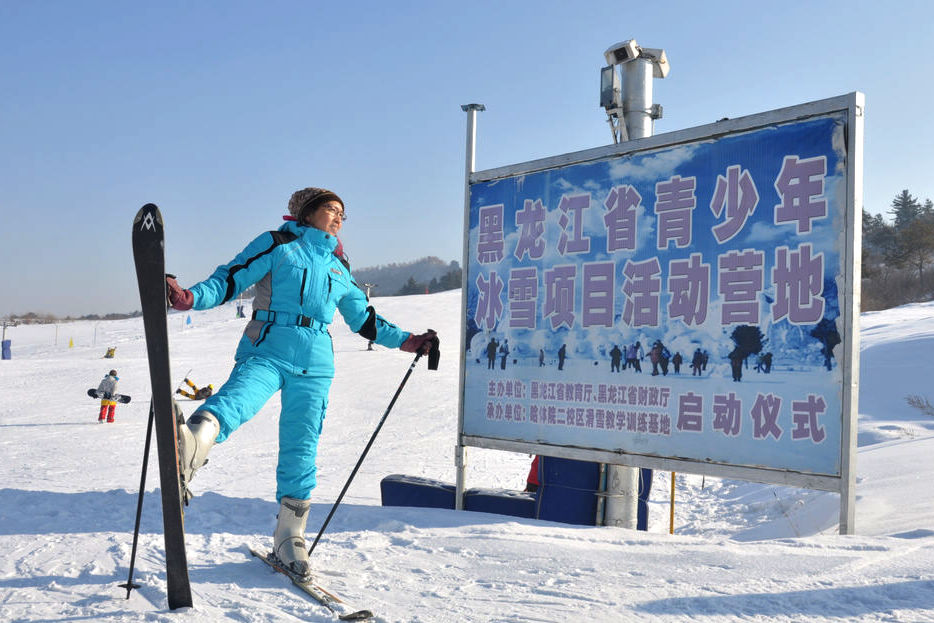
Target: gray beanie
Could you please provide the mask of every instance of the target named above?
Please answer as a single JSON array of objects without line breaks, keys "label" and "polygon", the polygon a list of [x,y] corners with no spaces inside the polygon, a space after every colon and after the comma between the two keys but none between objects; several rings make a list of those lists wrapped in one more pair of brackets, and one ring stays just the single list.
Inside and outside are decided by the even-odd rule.
[{"label": "gray beanie", "polygon": [[326,189],[313,187],[309,187],[304,189],[296,191],[291,195],[288,205],[289,212],[300,224],[304,224],[304,218],[313,211],[321,204],[327,201],[338,201],[344,208],[344,203],[337,194],[332,191]]}]

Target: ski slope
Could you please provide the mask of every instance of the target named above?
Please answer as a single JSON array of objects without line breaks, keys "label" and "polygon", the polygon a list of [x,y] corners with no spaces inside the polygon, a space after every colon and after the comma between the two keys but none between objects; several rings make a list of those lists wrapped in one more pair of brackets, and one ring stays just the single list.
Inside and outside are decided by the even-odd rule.
[{"label": "ski slope", "polygon": [[[414,372],[312,559],[321,582],[359,607],[371,609],[385,622],[768,621],[934,621],[934,418],[906,404],[908,394],[934,399],[929,359],[934,351],[934,303],[863,314],[856,536],[837,535],[838,498],[835,494],[680,474],[676,475],[675,535],[668,534],[669,474],[657,473],[652,493],[649,532],[573,526],[489,514],[380,506],[379,479],[394,472],[453,481],[456,437],[460,292],[373,300],[378,312],[409,330],[437,329],[442,339],[441,370],[430,373],[423,364]],[[135,580],[143,586],[129,597],[118,585],[127,579],[148,408],[149,388],[141,319],[11,328],[13,359],[0,364],[0,622],[333,621],[333,616],[250,556],[247,545],[269,548],[277,509],[274,499],[278,397],[226,442],[216,447],[193,484],[196,496],[186,514],[188,557],[195,607],[168,611],[155,454],[150,459]],[[332,328],[338,371],[321,442],[309,533],[315,535],[412,360],[409,354],[378,347],[372,352],[338,320]],[[211,311],[169,315],[173,382],[187,374],[199,385],[225,381],[244,321],[227,305]],[[468,448],[468,487],[523,488],[529,456]],[[116,424],[97,424],[98,402],[85,395],[112,366],[119,371],[121,392],[134,397],[130,405],[118,405]],[[116,346],[116,359],[101,359],[108,346]]]}]

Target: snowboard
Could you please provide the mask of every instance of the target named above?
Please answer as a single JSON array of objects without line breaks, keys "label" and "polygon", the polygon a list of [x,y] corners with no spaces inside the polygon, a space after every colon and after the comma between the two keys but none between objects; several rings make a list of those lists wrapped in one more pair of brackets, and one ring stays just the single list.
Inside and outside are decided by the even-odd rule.
[{"label": "snowboard", "polygon": [[97,388],[90,388],[87,393],[90,397],[98,399],[105,399],[112,400],[118,403],[125,404],[129,403],[131,401],[131,397],[127,395],[120,394],[116,394],[112,395],[108,398],[104,395],[98,392]]},{"label": "snowboard", "polygon": [[188,572],[184,536],[183,501],[179,475],[176,418],[173,402],[173,388],[171,384],[168,342],[164,244],[164,226],[161,213],[155,204],[148,203],[139,210],[133,222],[132,243],[140,296],[152,391],[152,408],[154,416],[162,500],[168,603],[170,609],[193,606]]}]

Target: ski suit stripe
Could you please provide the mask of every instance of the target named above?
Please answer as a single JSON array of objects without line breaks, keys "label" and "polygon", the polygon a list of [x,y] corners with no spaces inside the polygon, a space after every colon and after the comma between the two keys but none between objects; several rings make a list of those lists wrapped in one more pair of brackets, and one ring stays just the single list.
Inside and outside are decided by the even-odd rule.
[{"label": "ski suit stripe", "polygon": [[272,252],[278,246],[294,240],[296,236],[287,232],[274,231],[269,233],[273,239],[273,244],[266,249],[249,258],[244,264],[234,266],[230,268],[226,279],[227,285],[226,294],[221,303],[227,302],[237,295],[236,273],[246,269],[251,264],[263,256]]}]

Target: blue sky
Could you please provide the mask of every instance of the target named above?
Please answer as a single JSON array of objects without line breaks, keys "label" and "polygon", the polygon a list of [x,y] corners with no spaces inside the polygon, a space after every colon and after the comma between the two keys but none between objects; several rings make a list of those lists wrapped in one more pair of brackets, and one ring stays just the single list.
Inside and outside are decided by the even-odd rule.
[{"label": "blue sky", "polygon": [[864,202],[870,213],[884,212],[903,187],[921,199],[934,197],[934,128],[928,112],[934,72],[934,3],[892,2],[882,11],[872,2],[681,2],[641,5],[619,2],[349,2],[181,2],[141,3],[8,0],[0,3],[0,239],[2,315],[36,311],[61,315],[131,311],[139,308],[129,237],[132,216],[144,202],[157,202],[166,219],[168,266],[187,285],[202,279],[262,231],[279,227],[290,192],[310,184],[334,189],[344,199],[349,217],[342,238],[354,267],[409,261],[428,255],[461,261],[465,125],[461,104],[480,101],[488,110],[479,114],[477,166],[484,169],[605,145],[612,140],[597,96],[603,51],[611,44],[633,37],[643,46],[665,48],[672,66],[669,77],[654,82],[655,102],[665,107],[656,134],[857,91],[866,93]]}]

